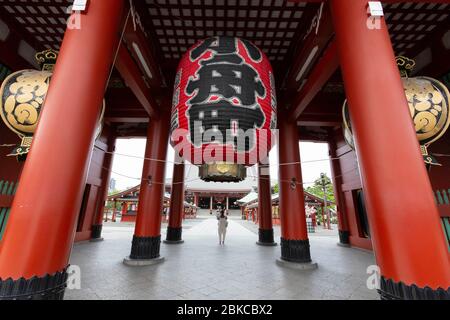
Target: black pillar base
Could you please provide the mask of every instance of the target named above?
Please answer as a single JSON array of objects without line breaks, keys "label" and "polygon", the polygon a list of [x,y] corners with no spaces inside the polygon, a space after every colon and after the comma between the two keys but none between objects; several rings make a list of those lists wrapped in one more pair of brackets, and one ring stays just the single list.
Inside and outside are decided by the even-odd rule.
[{"label": "black pillar base", "polygon": [[281,243],[281,259],[285,261],[301,263],[306,263],[311,262],[309,239],[303,240],[292,240],[281,238],[280,245]]},{"label": "black pillar base", "polygon": [[176,228],[175,228],[168,226],[167,228],[166,241],[164,242],[171,243],[180,243],[182,240],[182,227]]},{"label": "black pillar base", "polygon": [[103,225],[93,225],[91,231],[91,241],[99,241],[104,239],[101,237],[102,229]]},{"label": "black pillar base", "polygon": [[390,279],[387,279],[381,276],[380,283],[380,289],[377,290],[380,295],[381,300],[450,300],[450,286],[446,289],[441,288],[435,289],[428,287],[421,288],[415,285],[407,285],[402,282],[396,282]]},{"label": "black pillar base", "polygon": [[257,244],[259,245],[266,246],[276,246],[277,244],[278,243],[274,242],[274,234],[273,229],[261,229],[260,227],[259,232],[259,236]]},{"label": "black pillar base", "polygon": [[339,241],[338,245],[346,247],[348,247],[350,246],[349,237],[349,231],[343,230],[339,230]]},{"label": "black pillar base", "polygon": [[154,259],[160,257],[160,252],[161,236],[151,237],[139,237],[134,235],[133,237],[132,244],[131,253],[129,257],[131,259],[136,259],[140,260],[145,259]]},{"label": "black pillar base", "polygon": [[63,271],[50,275],[48,274],[42,277],[34,277],[29,279],[21,278],[17,280],[14,280],[10,278],[4,280],[0,278],[0,300],[62,300],[66,289],[68,276],[66,267]]}]

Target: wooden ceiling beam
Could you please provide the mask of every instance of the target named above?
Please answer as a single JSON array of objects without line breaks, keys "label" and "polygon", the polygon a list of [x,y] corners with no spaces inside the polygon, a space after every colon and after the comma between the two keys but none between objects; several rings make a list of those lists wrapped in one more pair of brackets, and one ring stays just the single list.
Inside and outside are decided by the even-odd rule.
[{"label": "wooden ceiling beam", "polygon": [[127,85],[131,90],[134,94],[150,117],[157,117],[159,112],[159,107],[154,99],[150,93],[149,88],[144,80],[139,68],[136,64],[129,51],[125,46],[121,45],[118,54],[115,66],[124,80]]},{"label": "wooden ceiling beam", "polygon": [[302,39],[297,42],[302,43],[302,45],[293,60],[293,67],[290,69],[287,77],[286,86],[288,90],[297,90],[306,78],[322,54],[333,37],[334,33],[331,16],[331,12],[328,4],[323,3],[316,11],[309,24],[306,33],[302,35]]},{"label": "wooden ceiling beam", "polygon": [[155,60],[155,56],[149,45],[149,40],[141,26],[139,18],[137,21],[129,20],[126,26],[124,34],[124,40],[130,52],[150,86],[158,88],[164,85],[164,81],[163,76]]},{"label": "wooden ceiling beam", "polygon": [[0,7],[1,20],[8,26],[9,33],[5,41],[0,41],[0,62],[7,66],[13,71],[24,69],[36,69],[37,62],[33,65],[31,62],[19,55],[19,49],[21,42],[26,43],[35,50],[39,51],[41,48],[30,34],[24,30],[22,26],[8,14],[4,8]]},{"label": "wooden ceiling beam", "polygon": [[339,62],[336,42],[332,42],[325,51],[324,55],[320,58],[308,78],[306,82],[298,93],[290,110],[291,114],[289,118],[296,120],[313,100],[336,71],[339,66]]}]

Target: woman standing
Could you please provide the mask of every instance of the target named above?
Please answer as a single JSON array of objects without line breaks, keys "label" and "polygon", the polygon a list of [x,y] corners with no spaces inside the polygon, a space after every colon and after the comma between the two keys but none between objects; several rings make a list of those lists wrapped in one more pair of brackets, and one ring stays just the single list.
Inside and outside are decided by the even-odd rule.
[{"label": "woman standing", "polygon": [[225,214],[225,210],[223,208],[220,212],[220,216],[218,216],[218,228],[219,240],[219,244],[222,245],[224,244],[225,237],[228,224],[227,218]]}]

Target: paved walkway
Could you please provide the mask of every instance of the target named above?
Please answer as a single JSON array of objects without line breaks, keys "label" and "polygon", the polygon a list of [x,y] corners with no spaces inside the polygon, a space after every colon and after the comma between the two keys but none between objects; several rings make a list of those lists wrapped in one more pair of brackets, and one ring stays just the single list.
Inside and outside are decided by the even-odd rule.
[{"label": "paved walkway", "polygon": [[[216,220],[211,219],[186,220],[183,235],[185,243],[180,245],[161,245],[161,253],[167,260],[162,264],[144,267],[129,267],[122,263],[123,258],[129,254],[133,230],[131,225],[105,226],[103,233],[105,241],[94,243],[83,243],[74,245],[70,264],[81,266],[81,290],[67,290],[65,299],[378,299],[377,292],[366,288],[366,268],[375,263],[372,253],[354,249],[340,247],[336,245],[337,235],[319,233],[310,235],[312,258],[319,264],[319,269],[311,271],[302,271],[286,269],[276,265],[275,260],[280,254],[280,247],[260,247],[255,244],[257,237],[255,233],[257,229],[251,221],[230,220],[225,247],[218,245]],[[280,234],[277,226],[274,234]]]}]

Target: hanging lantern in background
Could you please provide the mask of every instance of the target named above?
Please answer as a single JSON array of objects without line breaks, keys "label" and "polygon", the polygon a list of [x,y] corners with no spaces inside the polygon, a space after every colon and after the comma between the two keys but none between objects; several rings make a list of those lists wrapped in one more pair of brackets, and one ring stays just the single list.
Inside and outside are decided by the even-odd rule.
[{"label": "hanging lantern in background", "polygon": [[[36,54],[36,59],[41,67],[41,71],[31,69],[23,70],[10,74],[3,82],[0,91],[0,114],[3,121],[9,129],[16,133],[21,139],[21,144],[15,147],[8,156],[17,156],[19,161],[24,161],[30,149],[34,133],[36,129],[45,98],[48,90],[54,67],[56,63],[58,52],[50,49],[40,52]],[[102,127],[102,122],[105,106],[103,100],[103,108],[98,126],[96,132],[96,137],[99,137]]]},{"label": "hanging lantern in background", "polygon": [[180,62],[175,79],[171,126],[171,142],[178,154],[185,159],[200,167],[200,177],[206,181],[242,181],[246,176],[246,167],[251,166],[267,156],[273,144],[272,129],[276,129],[276,98],[273,72],[269,61],[262,51],[249,41],[231,37],[213,37],[200,42],[189,49]]},{"label": "hanging lantern in background", "polygon": [[[415,65],[414,60],[401,56],[396,59],[399,67],[410,113],[413,120],[424,161],[428,165],[440,165],[433,156],[429,154],[427,149],[429,145],[439,139],[448,129],[450,122],[450,114],[449,110],[450,96],[449,92],[446,86],[437,80],[432,78],[422,76],[409,78],[409,76]],[[347,100],[345,100],[343,107],[343,123],[344,137],[347,143],[354,149],[354,144],[349,113],[348,110]]]}]

